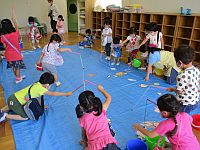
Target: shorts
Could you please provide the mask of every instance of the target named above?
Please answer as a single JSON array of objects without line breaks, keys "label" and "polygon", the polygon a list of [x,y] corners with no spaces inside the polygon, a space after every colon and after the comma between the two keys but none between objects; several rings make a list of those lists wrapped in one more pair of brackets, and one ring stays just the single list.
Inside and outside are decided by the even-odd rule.
[{"label": "shorts", "polygon": [[180,110],[181,112],[185,112],[189,114],[190,114],[190,112],[200,107],[200,100],[194,105],[190,105],[192,104],[186,105],[182,105],[181,103]]},{"label": "shorts", "polygon": [[120,150],[120,148],[114,143],[109,143],[111,144],[107,144],[106,147],[105,147],[101,150]]},{"label": "shorts", "polygon": [[13,111],[15,114],[19,115],[24,118],[28,118],[28,117],[25,112],[24,109],[24,105],[21,105],[21,104],[17,99],[14,94],[12,95],[8,98],[8,105],[9,109]]},{"label": "shorts", "polygon": [[26,67],[23,61],[24,60],[19,60],[15,61],[8,61],[7,64],[7,69],[10,68],[24,69],[26,69]]},{"label": "shorts", "polygon": [[55,65],[50,64],[46,63],[42,63],[43,71],[46,72],[50,72],[52,74],[56,75],[57,73],[57,71]]}]

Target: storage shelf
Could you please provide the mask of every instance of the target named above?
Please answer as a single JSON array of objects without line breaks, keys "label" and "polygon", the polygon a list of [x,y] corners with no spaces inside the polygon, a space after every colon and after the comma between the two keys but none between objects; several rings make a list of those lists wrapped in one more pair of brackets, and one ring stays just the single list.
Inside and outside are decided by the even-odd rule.
[{"label": "storage shelf", "polygon": [[185,44],[189,45],[194,48],[199,55],[197,60],[200,64],[200,16],[196,15],[188,16],[187,15],[183,16],[179,14],[165,14],[157,13],[159,14],[153,13],[143,13],[139,14],[135,13],[107,12],[93,12],[93,26],[97,28],[102,26],[103,21],[104,17],[108,16],[112,19],[112,23],[113,37],[118,35],[121,39],[125,39],[129,34],[130,27],[135,27],[136,33],[137,34],[141,36],[141,39],[144,39],[146,35],[145,34],[145,27],[148,23],[153,22],[157,23],[160,32],[164,33],[163,34],[164,44],[165,42],[164,48],[165,50],[172,51],[176,48],[180,46],[181,44]]}]

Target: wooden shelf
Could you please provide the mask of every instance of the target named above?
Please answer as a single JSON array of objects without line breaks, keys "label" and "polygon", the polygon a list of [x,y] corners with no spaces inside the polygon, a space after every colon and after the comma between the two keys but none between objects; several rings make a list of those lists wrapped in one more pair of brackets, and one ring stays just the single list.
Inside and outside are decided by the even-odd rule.
[{"label": "wooden shelf", "polygon": [[[182,44],[190,45],[190,46],[194,48],[199,55],[197,60],[200,64],[200,15],[184,16],[177,14],[148,13],[143,13],[139,14],[135,13],[107,12],[93,12],[93,17],[92,19],[93,23],[93,27],[99,28],[102,26],[104,17],[105,17],[109,16],[112,20],[113,37],[118,35],[121,39],[125,39],[129,34],[129,30],[131,26],[135,27],[136,30],[141,37],[142,40],[146,36],[145,33],[145,26],[150,22],[156,22],[158,25],[159,31],[163,32],[163,37],[165,45],[164,46],[165,50],[172,51],[176,48]],[[99,31],[99,35],[101,34]]]},{"label": "wooden shelf", "polygon": [[181,26],[188,27],[193,27],[194,19],[196,17],[192,16],[180,16],[179,26],[183,27]]}]

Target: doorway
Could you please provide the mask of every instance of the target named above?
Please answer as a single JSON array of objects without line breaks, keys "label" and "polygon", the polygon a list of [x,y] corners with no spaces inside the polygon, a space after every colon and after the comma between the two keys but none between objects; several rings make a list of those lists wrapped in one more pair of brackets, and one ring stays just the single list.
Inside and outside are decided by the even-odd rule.
[{"label": "doorway", "polygon": [[67,0],[67,4],[68,10],[67,8],[68,16],[68,31],[74,32],[78,32],[78,15],[77,4],[77,0]]}]

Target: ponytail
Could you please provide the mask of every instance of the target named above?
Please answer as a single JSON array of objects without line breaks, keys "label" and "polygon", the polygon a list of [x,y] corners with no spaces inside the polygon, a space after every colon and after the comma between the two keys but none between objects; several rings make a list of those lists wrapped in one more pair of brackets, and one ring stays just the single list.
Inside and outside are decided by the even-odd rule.
[{"label": "ponytail", "polygon": [[95,116],[97,116],[101,115],[103,107],[101,100],[97,97],[95,97],[94,100],[94,111],[98,113],[95,114]]}]

